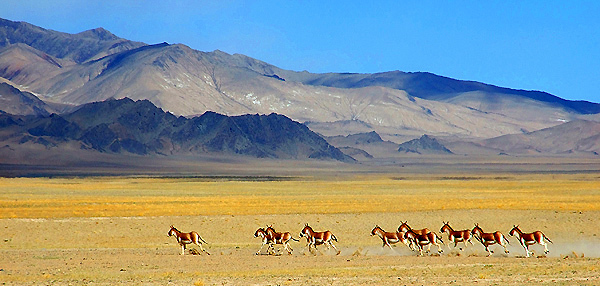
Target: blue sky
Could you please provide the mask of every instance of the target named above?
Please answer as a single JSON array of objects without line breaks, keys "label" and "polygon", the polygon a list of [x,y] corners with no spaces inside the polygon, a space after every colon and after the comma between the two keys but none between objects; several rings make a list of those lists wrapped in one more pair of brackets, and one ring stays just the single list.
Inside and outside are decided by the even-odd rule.
[{"label": "blue sky", "polygon": [[15,21],[24,21],[49,29],[71,33],[102,27],[121,37],[151,44],[163,42],[182,43],[201,51],[221,50],[230,53],[241,53],[286,69],[315,72],[348,72],[369,73],[395,70],[408,71],[425,71],[458,79],[479,81],[500,86],[521,89],[546,91],[563,98],[574,100],[585,100],[600,103],[600,93],[597,88],[600,76],[600,1],[367,1],[257,1],[225,0],[205,1],[105,0],[101,1],[67,0],[1,0],[0,17]]}]

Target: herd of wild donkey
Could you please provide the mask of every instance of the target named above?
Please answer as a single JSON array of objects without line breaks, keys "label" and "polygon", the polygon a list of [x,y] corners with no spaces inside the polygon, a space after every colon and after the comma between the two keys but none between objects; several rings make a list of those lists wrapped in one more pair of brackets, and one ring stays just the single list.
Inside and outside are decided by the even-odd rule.
[{"label": "herd of wild donkey", "polygon": [[[383,247],[387,246],[393,250],[391,245],[401,242],[414,251],[419,251],[419,255],[423,256],[423,250],[427,246],[426,252],[430,251],[431,245],[437,246],[439,253],[443,252],[440,243],[444,243],[441,237],[427,228],[421,229],[413,229],[403,221],[396,232],[385,232],[380,226],[375,226],[371,232],[372,236],[376,235],[380,237],[383,243]],[[489,246],[497,244],[503,247],[505,253],[509,253],[507,246],[508,240],[500,231],[485,233],[477,223],[472,230],[453,230],[448,221],[444,223],[439,232],[448,234],[448,248],[453,242],[455,249],[461,241],[467,248],[467,241],[473,246],[472,237],[482,243],[489,256],[494,252],[489,249]],[[289,244],[290,240],[300,241],[287,232],[276,232],[272,226],[256,229],[254,236],[262,238],[262,244],[256,255],[260,254],[263,247],[267,245],[267,254],[275,254],[274,245],[279,244],[291,255],[292,249]],[[337,240],[336,236],[330,231],[316,232],[306,223],[299,235],[306,238],[309,252],[315,253],[317,245],[326,245],[329,250],[332,246],[339,256],[340,252],[332,242]],[[530,256],[529,246],[536,244],[544,245],[544,254],[549,253],[546,241],[553,243],[540,231],[529,233],[524,233],[515,225],[509,232],[509,236],[515,236],[526,251],[526,257]],[[197,244],[204,253],[211,255],[202,247],[202,243],[206,243],[197,232],[183,233],[171,225],[168,235],[176,238],[181,247],[181,254],[185,254],[186,244]]]}]

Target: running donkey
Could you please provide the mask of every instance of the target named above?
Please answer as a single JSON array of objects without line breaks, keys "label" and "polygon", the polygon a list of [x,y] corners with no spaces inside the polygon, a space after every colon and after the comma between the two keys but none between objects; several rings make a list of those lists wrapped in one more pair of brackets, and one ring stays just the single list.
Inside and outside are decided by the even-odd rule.
[{"label": "running donkey", "polygon": [[202,247],[202,243],[207,244],[197,232],[193,231],[188,233],[184,233],[178,230],[171,224],[168,236],[175,236],[182,249],[181,251],[181,255],[185,255],[186,244],[195,244],[200,247],[200,249],[208,255],[211,255]]},{"label": "running donkey", "polygon": [[403,242],[406,246],[410,247],[409,242],[405,237],[405,233],[403,232],[385,232],[382,228],[377,225],[376,225],[371,232],[371,236],[378,235],[381,239],[383,243],[382,248],[383,248],[387,245],[391,249],[393,250],[391,244],[395,244],[399,242]]},{"label": "running donkey", "polygon": [[261,247],[259,249],[256,253],[256,255],[259,255],[265,245],[268,245],[267,252],[269,254],[274,253],[270,251],[273,250],[273,241],[272,239],[264,228],[258,228],[255,233],[253,237],[261,237],[262,243]]},{"label": "running donkey", "polygon": [[544,252],[546,255],[549,251],[547,247],[547,243],[543,240],[546,240],[551,243],[553,242],[545,236],[541,231],[537,231],[530,233],[524,233],[519,229],[518,225],[513,227],[509,233],[510,237],[516,234],[517,238],[526,251],[526,257],[529,257],[530,253],[529,249],[529,245],[539,244],[544,246]]},{"label": "running donkey", "polygon": [[438,241],[443,244],[443,240],[434,232],[430,232],[426,234],[418,234],[413,230],[408,230],[405,235],[406,238],[410,240],[415,244],[419,251],[421,257],[423,254],[423,249],[425,245],[429,246],[426,252],[430,252],[431,244],[438,246],[438,253],[442,253],[441,245],[436,242]]},{"label": "running donkey", "polygon": [[337,242],[337,238],[329,231],[319,232],[315,232],[306,222],[305,226],[300,233],[300,237],[306,237],[308,244],[308,248],[309,252],[314,253],[310,250],[312,245],[316,251],[316,245],[326,244],[328,248],[333,247],[337,252],[337,256],[342,252],[337,249],[333,243],[333,240]]},{"label": "running donkey", "polygon": [[489,250],[489,246],[494,244],[498,244],[504,248],[504,252],[508,254],[509,252],[505,243],[504,242],[510,244],[507,238],[499,231],[491,233],[487,233],[483,232],[482,228],[476,223],[475,226],[471,232],[484,246],[486,251],[488,252],[488,258],[494,252]]},{"label": "running donkey", "polygon": [[[425,235],[430,233],[431,232],[428,228],[418,229],[413,229],[408,225],[407,221],[402,222],[401,220],[401,224],[398,228],[398,232],[401,232],[405,234],[405,239],[406,237],[406,233],[410,230],[414,232],[415,234],[420,235]],[[409,243],[409,248],[411,248],[411,250],[415,250],[419,248],[419,246],[415,245],[413,245],[413,241],[412,239],[408,239]]]},{"label": "running donkey", "polygon": [[[449,222],[443,222],[444,224],[440,230],[441,234],[442,233],[448,232],[448,247],[450,250],[450,245],[453,241],[455,249],[457,247],[458,242],[463,242],[466,249],[467,245],[466,242],[468,242],[472,245],[474,244],[471,240],[471,234],[470,230],[460,230],[456,231],[451,228],[453,227],[450,227]],[[458,249],[462,250],[464,249],[460,248]]]}]

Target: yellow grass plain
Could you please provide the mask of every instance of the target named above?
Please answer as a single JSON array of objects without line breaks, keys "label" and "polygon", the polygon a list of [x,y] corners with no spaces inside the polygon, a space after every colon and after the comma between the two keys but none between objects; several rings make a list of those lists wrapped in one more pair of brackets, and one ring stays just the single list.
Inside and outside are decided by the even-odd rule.
[{"label": "yellow grass plain", "polygon": [[28,178],[0,179],[0,218],[114,217],[127,216],[167,216],[285,214],[306,213],[345,213],[390,212],[466,209],[531,210],[600,211],[600,179],[595,175],[539,175],[513,176],[405,178],[371,177],[345,178],[341,180],[314,180],[298,178],[287,180],[268,181],[210,180],[199,178],[79,178]]},{"label": "yellow grass plain", "polygon": [[[489,176],[416,176],[362,175],[323,179],[309,177],[277,178],[271,181],[260,178],[191,178],[105,177],[83,178],[0,178],[0,283],[19,285],[65,284],[224,285],[300,285],[309,284],[334,285],[360,285],[364,284],[397,285],[459,284],[504,285],[529,284],[598,285],[600,275],[600,176],[593,174],[554,175],[528,175],[509,174]],[[455,229],[471,228],[477,222],[486,231],[501,231],[507,234],[513,224],[520,224],[524,231],[541,230],[554,242],[547,257],[540,246],[534,246],[535,258],[523,259],[524,249],[511,237],[510,255],[504,255],[499,247],[492,257],[487,257],[479,242],[463,251],[445,246],[442,256],[418,257],[406,247],[398,246],[394,251],[381,248],[381,241],[369,233],[376,224],[391,232],[406,220],[415,227],[428,227],[438,233],[443,221],[449,221]],[[339,239],[337,246],[343,250],[339,257],[323,247],[316,257],[307,252],[305,242],[293,242],[294,256],[254,256],[260,245],[259,239],[252,236],[256,228],[271,224],[279,231],[290,231],[295,237],[306,222],[318,230],[330,229]],[[197,230],[209,244],[211,256],[179,255],[179,249],[173,238],[166,235],[170,223],[185,231]]]}]

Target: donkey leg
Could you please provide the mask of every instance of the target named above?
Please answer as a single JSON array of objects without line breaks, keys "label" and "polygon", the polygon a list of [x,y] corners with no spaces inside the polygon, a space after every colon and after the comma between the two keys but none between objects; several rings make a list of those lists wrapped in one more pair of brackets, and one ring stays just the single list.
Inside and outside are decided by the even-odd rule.
[{"label": "donkey leg", "polygon": [[467,246],[467,241],[471,243],[473,246],[473,243],[469,240],[463,240],[464,246],[466,250]]},{"label": "donkey leg", "polygon": [[417,249],[415,248],[414,243],[412,240],[409,240],[407,246],[408,244],[409,249],[412,251],[416,251]]},{"label": "donkey leg", "polygon": [[195,243],[201,250],[201,251],[205,252],[208,256],[209,255],[211,254],[203,248],[202,243],[195,242],[197,243]]},{"label": "donkey leg", "polygon": [[311,249],[312,244],[313,246],[312,242],[308,244],[308,251],[312,254],[316,256],[316,246],[314,246],[314,251],[312,250]]},{"label": "donkey leg", "polygon": [[261,250],[262,250],[262,249],[264,245],[264,243],[255,254],[255,255],[259,255]]},{"label": "donkey leg", "polygon": [[[329,240],[329,245],[331,245],[337,252],[336,256],[337,255],[338,255],[342,252],[336,248],[334,244],[330,241]],[[391,249],[391,246],[390,247]]]},{"label": "donkey leg", "polygon": [[261,251],[265,244],[264,242],[256,253],[255,255],[259,255]]},{"label": "donkey leg", "polygon": [[507,248],[506,245],[501,245],[504,247],[504,251],[507,255],[509,252]]},{"label": "donkey leg", "polygon": [[272,255],[276,254],[276,250],[273,243],[272,243],[268,244],[268,246],[267,253]]},{"label": "donkey leg", "polygon": [[487,245],[486,244],[485,249],[488,253],[487,257],[489,257],[493,254],[492,253],[489,249],[489,246]]},{"label": "donkey leg", "polygon": [[388,241],[387,243],[386,243],[388,247],[393,251],[391,252],[396,252],[395,249],[392,248],[391,243],[390,245]]}]

